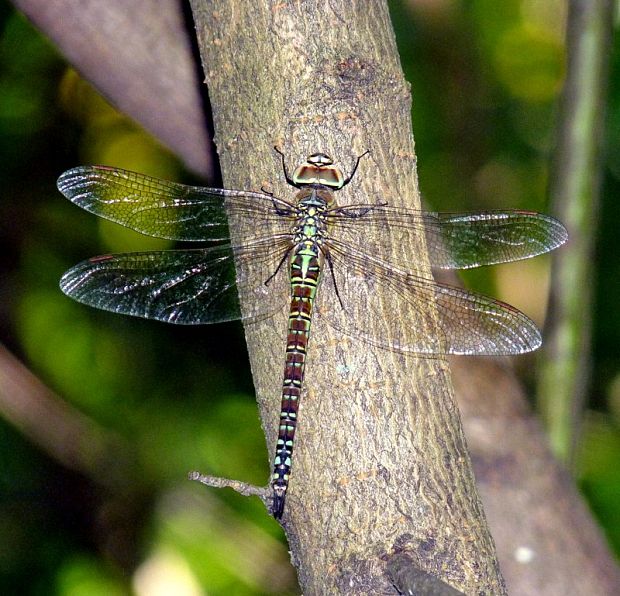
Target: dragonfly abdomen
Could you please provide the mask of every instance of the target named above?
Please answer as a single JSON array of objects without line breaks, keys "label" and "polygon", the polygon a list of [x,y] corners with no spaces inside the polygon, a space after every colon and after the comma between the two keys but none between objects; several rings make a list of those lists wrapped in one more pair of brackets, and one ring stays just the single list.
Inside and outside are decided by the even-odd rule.
[{"label": "dragonfly abdomen", "polygon": [[319,247],[315,243],[301,242],[291,261],[291,296],[282,397],[279,429],[272,481],[274,492],[273,516],[279,519],[282,515],[292,462],[292,455],[299,403],[304,375],[306,356],[311,326],[312,310],[320,273]]}]

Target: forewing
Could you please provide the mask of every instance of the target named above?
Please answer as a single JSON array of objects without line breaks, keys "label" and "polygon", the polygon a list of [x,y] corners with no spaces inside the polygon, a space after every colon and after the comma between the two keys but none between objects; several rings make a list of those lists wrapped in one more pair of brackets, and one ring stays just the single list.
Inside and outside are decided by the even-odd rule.
[{"label": "forewing", "polygon": [[[389,262],[388,247],[384,239],[390,237],[407,245],[404,235],[424,233],[431,266],[446,269],[462,269],[526,259],[555,249],[567,240],[567,231],[561,223],[552,217],[532,212],[512,210],[471,213],[438,213],[396,208],[382,204],[334,208],[330,211],[329,220],[335,237],[346,242],[359,236],[360,230],[365,230],[365,251]],[[401,254],[393,264],[400,268],[409,269],[412,263],[420,262],[420,256]]]},{"label": "forewing", "polygon": [[[235,275],[234,253],[241,263],[251,260],[255,274],[266,277],[275,271],[286,243],[284,238],[279,241],[270,238],[270,243],[259,243],[250,249],[234,249],[229,245],[204,249],[176,251],[156,251],[98,256],[78,264],[63,275],[60,285],[64,293],[82,303],[113,312],[178,324],[202,324],[222,322],[241,318],[241,313]],[[277,280],[269,287],[264,285],[264,279],[240,279],[239,286],[248,298],[248,304],[243,313],[244,320],[252,321],[269,316],[282,307],[285,296],[275,297],[276,292],[281,292],[282,282]]]},{"label": "forewing", "polygon": [[318,314],[343,333],[381,347],[407,353],[424,354],[461,354],[498,355],[519,354],[536,349],[541,343],[540,333],[532,321],[513,307],[491,298],[449,286],[438,284],[432,279],[396,269],[368,255],[335,241],[330,241],[321,290],[324,294]]},{"label": "forewing", "polygon": [[276,231],[284,232],[289,224],[286,216],[295,209],[287,202],[263,193],[189,186],[107,166],[80,166],[64,172],[58,179],[57,185],[60,192],[77,205],[90,212],[150,236],[177,240],[200,241],[225,240],[229,239],[227,213],[235,216],[237,221],[244,223],[251,229],[257,229],[256,221],[270,222],[276,226]]}]

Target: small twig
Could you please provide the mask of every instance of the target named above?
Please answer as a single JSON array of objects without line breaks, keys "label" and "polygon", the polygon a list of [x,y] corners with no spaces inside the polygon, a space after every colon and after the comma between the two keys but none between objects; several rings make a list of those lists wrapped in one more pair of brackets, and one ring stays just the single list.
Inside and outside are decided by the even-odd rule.
[{"label": "small twig", "polygon": [[192,471],[188,473],[188,480],[197,481],[207,486],[218,488],[231,488],[243,496],[259,496],[267,508],[270,506],[273,496],[273,490],[269,485],[262,487],[236,480],[201,474],[199,471]]}]

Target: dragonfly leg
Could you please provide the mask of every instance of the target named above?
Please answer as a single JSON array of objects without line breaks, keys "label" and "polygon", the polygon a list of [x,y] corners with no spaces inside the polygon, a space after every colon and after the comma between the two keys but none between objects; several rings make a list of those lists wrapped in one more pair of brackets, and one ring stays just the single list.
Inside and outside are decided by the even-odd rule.
[{"label": "dragonfly leg", "polygon": [[331,255],[329,251],[322,247],[321,249],[325,257],[329,267],[330,272],[334,286],[334,290],[340,304],[344,311],[344,304],[341,297],[338,289],[338,285],[335,276],[333,262]]},{"label": "dragonfly leg", "polygon": [[287,259],[292,249],[292,247],[290,247],[284,254],[275,271],[265,280],[264,285],[267,286],[271,281],[278,273]]},{"label": "dragonfly leg", "polygon": [[295,187],[298,188],[299,186],[293,180],[289,175],[287,169],[285,161],[285,156],[283,152],[276,146],[274,146],[274,150],[281,156],[282,167],[284,172],[286,182],[290,185]]},{"label": "dragonfly leg", "polygon": [[355,174],[360,162],[361,158],[370,153],[370,151],[368,150],[358,156],[355,164],[350,174],[344,181],[342,185],[342,187],[346,186],[352,179]]}]

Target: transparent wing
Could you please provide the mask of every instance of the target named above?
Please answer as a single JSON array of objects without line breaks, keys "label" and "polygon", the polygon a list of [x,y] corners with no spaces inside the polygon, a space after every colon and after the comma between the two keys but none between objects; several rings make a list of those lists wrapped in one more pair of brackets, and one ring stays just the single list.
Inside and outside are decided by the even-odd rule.
[{"label": "transparent wing", "polygon": [[[60,286],[64,293],[82,303],[108,311],[177,324],[202,324],[222,322],[240,318],[251,321],[270,316],[286,306],[285,275],[279,274],[266,286],[265,281],[275,273],[289,243],[287,237],[259,243],[251,247],[238,249],[227,245],[204,249],[142,252],[99,256],[85,261],[68,270],[61,279]],[[237,285],[249,295],[248,304],[241,316]],[[235,276],[235,254],[240,265],[241,276]]]},{"label": "transparent wing", "polygon": [[[496,355],[519,354],[537,349],[541,342],[540,333],[532,321],[519,311],[508,305],[488,297],[445,285],[437,284],[434,280],[397,269],[337,241],[329,240],[329,256],[324,267],[318,315],[343,333],[381,347],[398,351],[422,354],[463,354]],[[389,304],[383,303],[381,296],[387,293]],[[433,303],[438,317],[433,315]]]},{"label": "transparent wing", "polygon": [[[361,230],[365,230],[365,243],[368,253],[388,261],[385,239],[390,235],[398,241],[398,235],[424,233],[432,267],[451,269],[462,269],[526,259],[555,249],[567,240],[567,231],[561,223],[550,216],[528,211],[490,211],[475,213],[437,213],[403,209],[383,205],[339,207],[330,210],[329,217],[334,236],[346,242],[351,235],[356,236]],[[411,266],[412,255],[404,255],[395,265],[408,270]]]},{"label": "transparent wing", "polygon": [[90,212],[150,236],[177,240],[200,241],[225,240],[229,239],[227,213],[247,222],[249,229],[258,229],[257,222],[270,223],[281,226],[277,231],[284,231],[290,224],[287,217],[295,211],[294,206],[287,202],[263,193],[210,188],[184,185],[120,169],[103,166],[81,166],[64,172],[57,181],[59,191],[77,205]]}]

